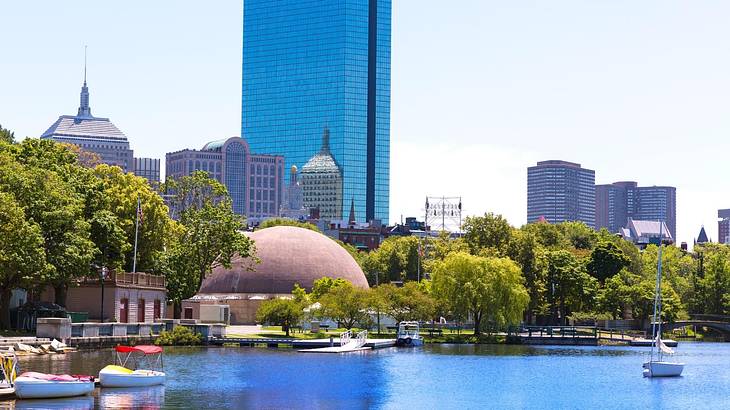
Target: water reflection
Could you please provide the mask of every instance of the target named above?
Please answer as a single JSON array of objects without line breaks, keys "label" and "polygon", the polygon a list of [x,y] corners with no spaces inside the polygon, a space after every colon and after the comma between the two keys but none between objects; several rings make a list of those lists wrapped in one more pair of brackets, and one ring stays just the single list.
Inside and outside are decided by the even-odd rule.
[{"label": "water reflection", "polygon": [[80,410],[93,409],[95,405],[94,398],[91,396],[82,396],[80,397],[44,400],[43,399],[23,400],[16,400],[14,407],[8,407],[11,409],[47,409]]},{"label": "water reflection", "polygon": [[644,349],[634,347],[618,346],[542,346],[506,345],[479,345],[457,344],[442,344],[440,345],[429,345],[424,347],[429,353],[441,355],[465,355],[488,356],[516,356],[521,357],[536,356],[621,356],[644,355]]},{"label": "water reflection", "polygon": [[97,389],[98,395],[98,403],[101,408],[124,409],[136,408],[155,409],[159,409],[164,405],[165,399],[165,386],[152,386],[154,387],[136,388],[107,388]]},{"label": "water reflection", "polygon": [[[97,389],[93,396],[65,400],[0,402],[0,408],[138,408],[381,408],[602,408],[730,408],[730,343],[681,343],[676,359],[687,363],[683,377],[665,380],[642,378],[641,364],[648,348],[602,347],[471,345],[431,345],[415,349],[389,349],[342,355],[302,354],[290,349],[241,348],[166,348],[165,369],[168,376],[165,386],[135,389]],[[22,369],[49,372],[97,374],[112,359],[111,350],[22,359]]]}]

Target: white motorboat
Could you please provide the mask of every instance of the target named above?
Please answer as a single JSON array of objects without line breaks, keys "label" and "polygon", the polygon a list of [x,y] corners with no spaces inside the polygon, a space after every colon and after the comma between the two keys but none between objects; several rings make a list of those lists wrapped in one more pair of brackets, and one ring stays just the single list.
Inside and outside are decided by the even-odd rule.
[{"label": "white motorboat", "polygon": [[[665,344],[661,339],[661,291],[662,269],[662,242],[664,221],[659,221],[659,240],[657,270],[654,306],[652,329],[654,337],[654,343],[651,344],[651,351],[649,361],[643,364],[643,377],[667,377],[680,376],[684,367],[684,363],[664,361],[662,356],[674,354],[674,351]],[[657,354],[655,360],[655,349]]]},{"label": "white motorboat", "polygon": [[[158,346],[117,346],[115,364],[107,366],[100,371],[99,376],[101,387],[144,387],[165,384],[166,374],[162,371],[162,355],[163,349]],[[143,358],[147,358],[152,357],[151,363],[161,370],[156,370],[136,369],[138,362]],[[126,353],[126,357],[122,359],[121,355]],[[134,371],[127,367],[135,367]]]},{"label": "white motorboat", "polygon": [[18,398],[24,399],[35,398],[54,398],[71,397],[85,395],[91,393],[94,389],[94,380],[89,376],[56,375],[32,372],[26,372],[17,377],[14,382],[15,394]]},{"label": "white motorboat", "polygon": [[424,344],[423,338],[419,332],[419,323],[416,321],[404,321],[399,323],[396,339],[396,345],[408,347],[421,346]]}]

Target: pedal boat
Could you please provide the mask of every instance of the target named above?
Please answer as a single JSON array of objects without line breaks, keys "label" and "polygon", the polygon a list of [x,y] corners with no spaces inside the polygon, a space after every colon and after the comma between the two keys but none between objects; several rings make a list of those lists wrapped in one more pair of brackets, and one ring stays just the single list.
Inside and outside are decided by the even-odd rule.
[{"label": "pedal boat", "polygon": [[[117,346],[115,364],[104,367],[99,374],[100,385],[103,387],[142,387],[160,385],[165,383],[166,376],[162,369],[162,355],[163,349],[158,346],[142,345],[140,346]],[[150,362],[154,363],[161,370],[131,369],[128,367],[134,367],[141,358],[151,358]],[[122,357],[125,353],[127,357]]]},{"label": "pedal boat", "polygon": [[21,399],[52,398],[58,398],[80,396],[90,394],[94,389],[94,381],[92,377],[88,376],[77,376],[48,374],[33,372],[25,372],[16,378],[13,383],[16,396]]}]

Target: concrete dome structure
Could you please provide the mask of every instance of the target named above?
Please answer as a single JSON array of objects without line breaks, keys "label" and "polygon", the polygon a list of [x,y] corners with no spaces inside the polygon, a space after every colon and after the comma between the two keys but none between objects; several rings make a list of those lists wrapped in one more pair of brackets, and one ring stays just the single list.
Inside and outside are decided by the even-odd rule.
[{"label": "concrete dome structure", "polygon": [[310,291],[315,280],[325,276],[345,279],[360,288],[369,288],[366,277],[357,263],[347,251],[327,236],[311,230],[290,226],[276,226],[252,232],[248,236],[255,242],[256,256],[262,261],[257,264],[246,258],[235,258],[230,269],[219,266],[203,282],[199,294],[290,294],[296,283]]}]

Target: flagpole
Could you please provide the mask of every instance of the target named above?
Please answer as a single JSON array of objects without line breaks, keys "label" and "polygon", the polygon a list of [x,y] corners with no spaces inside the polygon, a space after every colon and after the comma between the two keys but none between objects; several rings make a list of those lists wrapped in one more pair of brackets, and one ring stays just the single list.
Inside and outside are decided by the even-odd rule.
[{"label": "flagpole", "polygon": [[136,272],[137,247],[138,240],[139,220],[139,213],[141,204],[140,202],[140,198],[138,195],[136,214],[135,212],[136,217],[135,232],[134,250],[133,261],[133,268],[132,273]]}]

